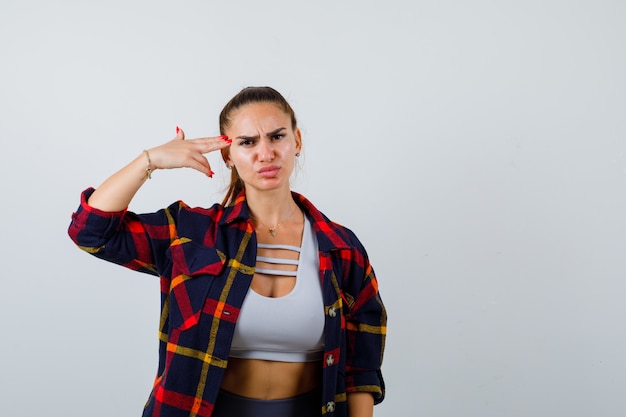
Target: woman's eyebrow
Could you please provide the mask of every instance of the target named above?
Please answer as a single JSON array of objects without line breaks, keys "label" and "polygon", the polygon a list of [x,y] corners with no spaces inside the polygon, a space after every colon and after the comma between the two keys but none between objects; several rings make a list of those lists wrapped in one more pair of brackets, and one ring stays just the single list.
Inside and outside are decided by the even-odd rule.
[{"label": "woman's eyebrow", "polygon": [[280,127],[270,132],[266,133],[266,136],[271,137],[276,135],[282,131],[287,129],[284,127]]},{"label": "woman's eyebrow", "polygon": [[[250,136],[244,135],[240,135],[236,137],[236,139],[247,140],[255,140],[259,139],[259,135]],[[266,134],[267,137],[271,137],[277,134],[286,129],[285,127],[280,127]]]},{"label": "woman's eyebrow", "polygon": [[249,140],[255,140],[259,138],[259,135],[249,136],[243,135],[239,135],[241,136],[237,136],[236,139]]}]

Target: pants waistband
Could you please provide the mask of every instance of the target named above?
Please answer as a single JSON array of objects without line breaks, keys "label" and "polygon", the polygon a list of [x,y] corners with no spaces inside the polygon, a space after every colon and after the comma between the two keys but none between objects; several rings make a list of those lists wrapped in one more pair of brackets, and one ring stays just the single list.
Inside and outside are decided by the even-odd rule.
[{"label": "pants waistband", "polygon": [[214,417],[230,417],[234,416],[241,417],[321,417],[321,390],[317,389],[291,398],[272,400],[261,400],[244,397],[222,390],[220,390],[213,414]]}]

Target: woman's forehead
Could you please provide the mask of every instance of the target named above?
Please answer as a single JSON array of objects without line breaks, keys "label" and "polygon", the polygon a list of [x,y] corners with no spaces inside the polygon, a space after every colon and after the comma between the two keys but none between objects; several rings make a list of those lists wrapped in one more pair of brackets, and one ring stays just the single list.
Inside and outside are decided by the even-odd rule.
[{"label": "woman's forehead", "polygon": [[229,130],[234,130],[261,129],[270,131],[280,127],[290,128],[290,116],[284,112],[279,106],[273,103],[264,102],[262,103],[253,103],[242,106],[234,112],[231,117],[231,121]]}]

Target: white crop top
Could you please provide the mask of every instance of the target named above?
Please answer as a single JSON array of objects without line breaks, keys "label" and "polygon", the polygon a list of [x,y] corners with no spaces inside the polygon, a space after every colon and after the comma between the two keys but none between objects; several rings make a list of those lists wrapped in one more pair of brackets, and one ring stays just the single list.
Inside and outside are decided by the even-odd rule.
[{"label": "white crop top", "polygon": [[322,359],[324,344],[324,309],[320,281],[318,249],[318,243],[309,220],[305,216],[305,220],[301,248],[284,245],[266,245],[258,244],[259,248],[294,250],[300,252],[299,259],[294,261],[280,258],[257,257],[257,261],[273,264],[284,264],[297,265],[297,270],[290,274],[283,270],[269,268],[265,269],[256,268],[256,272],[272,275],[296,276],[295,287],[286,295],[274,298],[262,296],[250,288],[242,306],[236,325],[230,353],[230,357],[290,362],[308,362]]}]

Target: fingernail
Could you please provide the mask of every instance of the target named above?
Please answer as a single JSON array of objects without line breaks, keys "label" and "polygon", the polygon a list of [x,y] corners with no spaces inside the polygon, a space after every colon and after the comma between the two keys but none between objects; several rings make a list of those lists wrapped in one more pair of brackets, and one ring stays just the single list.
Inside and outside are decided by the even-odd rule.
[{"label": "fingernail", "polygon": [[224,135],[223,135],[219,137],[221,139],[228,142],[229,141],[233,141],[229,139],[228,136]]},{"label": "fingernail", "polygon": [[180,129],[177,125],[176,127],[176,133],[177,135],[180,131]]},{"label": "fingernail", "polygon": [[208,175],[210,179],[211,178],[212,178],[215,173],[211,170],[210,170]]}]

